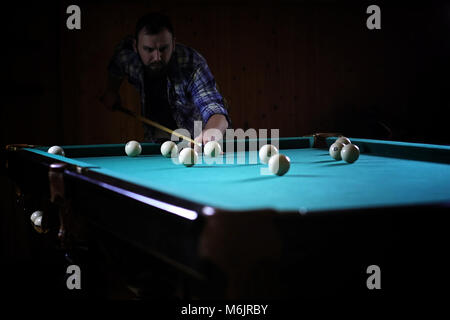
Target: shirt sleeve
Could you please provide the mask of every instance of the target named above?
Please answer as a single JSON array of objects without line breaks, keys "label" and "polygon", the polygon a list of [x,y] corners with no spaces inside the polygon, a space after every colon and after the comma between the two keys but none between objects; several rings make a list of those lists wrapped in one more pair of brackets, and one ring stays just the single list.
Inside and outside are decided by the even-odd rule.
[{"label": "shirt sleeve", "polygon": [[125,76],[132,77],[136,74],[137,70],[137,64],[136,64],[138,57],[137,53],[133,49],[133,36],[128,36],[120,42],[115,48],[113,55],[108,65],[108,72],[112,75],[118,78],[124,78]]},{"label": "shirt sleeve", "polygon": [[223,97],[217,89],[214,77],[206,63],[198,65],[194,72],[188,88],[192,96],[194,104],[196,105],[200,112],[204,123],[206,123],[213,114],[223,114],[227,119],[229,126],[231,126],[231,122],[229,116],[227,108],[225,106]]}]

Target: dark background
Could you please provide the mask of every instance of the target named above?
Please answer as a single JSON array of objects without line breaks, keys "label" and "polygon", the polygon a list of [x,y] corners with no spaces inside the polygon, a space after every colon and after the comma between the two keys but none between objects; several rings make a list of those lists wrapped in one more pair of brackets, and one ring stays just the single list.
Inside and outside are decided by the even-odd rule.
[{"label": "dark background", "polygon": [[[132,139],[141,140],[143,133],[141,125],[121,114],[106,111],[98,100],[105,87],[107,63],[117,42],[126,35],[133,33],[136,20],[145,13],[156,10],[164,12],[172,18],[178,41],[194,48],[204,56],[230,105],[230,114],[235,128],[279,128],[281,137],[306,135],[317,132],[341,132],[347,136],[442,144],[450,144],[446,112],[449,106],[450,4],[443,1],[398,2],[394,4],[377,1],[202,1],[186,0],[179,1],[80,1],[45,4],[39,1],[9,4],[2,18],[3,45],[1,129],[0,144],[24,143],[46,145],[122,143]],[[33,244],[28,217],[18,210],[13,200],[13,186],[1,176],[1,202],[2,264],[10,274],[10,282],[27,287],[37,279],[34,273]],[[367,30],[366,25],[366,7],[375,3],[381,7],[381,30]],[[77,3],[81,9],[81,30],[66,30],[66,7]],[[122,102],[130,109],[139,110],[139,98],[134,88],[127,84],[122,87]]]}]

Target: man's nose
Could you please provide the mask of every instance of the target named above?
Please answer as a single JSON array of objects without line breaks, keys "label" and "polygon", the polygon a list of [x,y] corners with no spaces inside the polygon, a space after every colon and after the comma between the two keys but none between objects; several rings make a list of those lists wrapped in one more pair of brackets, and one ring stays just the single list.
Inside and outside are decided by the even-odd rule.
[{"label": "man's nose", "polygon": [[157,50],[154,50],[153,60],[157,62],[160,61],[161,61],[161,55],[160,51],[156,49]]}]

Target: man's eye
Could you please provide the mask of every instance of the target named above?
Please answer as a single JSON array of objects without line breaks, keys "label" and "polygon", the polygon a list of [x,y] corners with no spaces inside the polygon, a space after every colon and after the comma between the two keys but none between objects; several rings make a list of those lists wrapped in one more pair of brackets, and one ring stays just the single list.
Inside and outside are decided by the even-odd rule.
[{"label": "man's eye", "polygon": [[155,49],[152,48],[148,48],[148,47],[144,49],[148,52],[151,52]]},{"label": "man's eye", "polygon": [[162,52],[166,51],[167,47],[162,47],[164,48],[160,48],[160,52]]}]

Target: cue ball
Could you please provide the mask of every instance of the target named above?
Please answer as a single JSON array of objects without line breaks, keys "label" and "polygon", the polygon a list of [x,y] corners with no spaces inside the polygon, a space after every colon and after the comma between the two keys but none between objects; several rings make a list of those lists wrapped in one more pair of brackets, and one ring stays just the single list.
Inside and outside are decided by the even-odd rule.
[{"label": "cue ball", "polygon": [[276,175],[281,176],[288,172],[288,171],[290,167],[290,158],[282,154],[277,154],[270,157],[268,164],[269,164],[269,169],[272,173]]},{"label": "cue ball", "polygon": [[208,156],[209,157],[216,157],[220,155],[222,150],[220,144],[216,141],[209,141],[204,147],[204,155]]},{"label": "cue ball", "polygon": [[345,145],[347,145],[351,143],[350,139],[349,139],[346,137],[342,136],[338,138],[335,142],[339,142]]},{"label": "cue ball", "polygon": [[58,155],[65,156],[65,153],[63,149],[59,146],[53,146],[49,148],[47,152],[53,154]]},{"label": "cue ball", "polygon": [[259,151],[259,157],[261,162],[265,164],[267,164],[272,156],[279,153],[277,148],[273,145],[269,144],[265,144],[267,145],[262,146]]},{"label": "cue ball", "polygon": [[198,154],[197,153],[194,149],[187,147],[182,150],[179,155],[179,162],[186,166],[186,167],[190,167],[197,163],[198,158]]},{"label": "cue ball", "polygon": [[341,157],[341,151],[344,146],[344,144],[340,142],[336,142],[332,144],[329,149],[329,153],[332,158],[339,161],[339,160],[343,159]]},{"label": "cue ball", "polygon": [[169,158],[173,158],[178,156],[178,146],[172,141],[167,141],[162,144],[160,149],[163,156]]},{"label": "cue ball", "polygon": [[353,144],[348,144],[343,147],[341,151],[341,156],[343,160],[349,163],[352,163],[356,161],[359,157],[360,152],[358,146],[357,146]]},{"label": "cue ball", "polygon": [[133,140],[128,142],[127,143],[125,146],[125,151],[127,155],[131,157],[135,157],[141,154],[142,150],[142,148],[139,142]]}]

